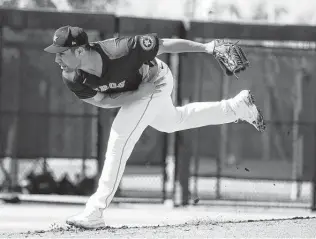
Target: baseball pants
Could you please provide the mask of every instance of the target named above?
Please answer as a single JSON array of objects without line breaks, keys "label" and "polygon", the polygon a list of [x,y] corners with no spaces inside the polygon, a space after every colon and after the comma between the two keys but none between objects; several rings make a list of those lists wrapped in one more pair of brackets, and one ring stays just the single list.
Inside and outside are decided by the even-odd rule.
[{"label": "baseball pants", "polygon": [[98,183],[98,187],[96,191],[88,200],[86,207],[92,209],[105,209],[111,202],[118,187],[124,171],[126,163],[133,150],[136,143],[147,126],[151,126],[159,131],[170,133],[177,131],[200,127],[210,125],[216,125],[234,122],[238,119],[228,105],[229,100],[224,100],[217,102],[201,102],[191,103],[178,108],[174,106],[171,96],[174,81],[173,76],[169,68],[164,62],[157,60],[160,67],[162,67],[158,73],[158,78],[164,77],[163,83],[166,83],[161,92],[144,99],[124,105],[120,109],[112,125],[108,142],[103,169]]}]

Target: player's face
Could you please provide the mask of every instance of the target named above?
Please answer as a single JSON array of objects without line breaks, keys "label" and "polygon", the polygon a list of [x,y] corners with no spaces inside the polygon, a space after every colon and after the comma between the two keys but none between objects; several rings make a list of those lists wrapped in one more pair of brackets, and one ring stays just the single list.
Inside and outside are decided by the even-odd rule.
[{"label": "player's face", "polygon": [[80,61],[76,56],[74,52],[69,49],[68,50],[60,53],[57,53],[55,58],[55,62],[60,65],[61,69],[65,70],[66,71],[70,71],[75,69],[79,66],[80,62]]}]

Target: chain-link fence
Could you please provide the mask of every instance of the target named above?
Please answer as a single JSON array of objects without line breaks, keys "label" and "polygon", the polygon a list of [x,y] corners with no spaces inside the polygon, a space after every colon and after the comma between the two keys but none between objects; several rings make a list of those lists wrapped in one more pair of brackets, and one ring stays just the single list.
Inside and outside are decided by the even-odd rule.
[{"label": "chain-link fence", "polygon": [[[240,75],[239,80],[224,76],[213,59],[203,54],[185,55],[182,60],[187,67],[183,67],[184,74],[189,74],[192,93],[183,85],[182,94],[188,96],[183,102],[198,101],[216,101],[233,97],[244,89],[250,89],[256,99],[256,103],[262,111],[267,121],[267,130],[263,133],[259,133],[249,124],[242,122],[219,126],[206,127],[192,130],[181,138],[179,142],[187,147],[191,155],[190,166],[190,188],[191,198],[208,199],[229,199],[233,200],[286,202],[291,201],[310,203],[312,198],[311,182],[313,177],[315,137],[315,114],[314,103],[315,75],[314,71],[316,55],[312,46],[308,49],[302,49],[299,44],[289,47],[277,48],[272,46],[266,47],[252,42],[252,46],[244,45],[245,50],[252,66]],[[183,83],[188,84],[189,80]]]},{"label": "chain-link fence", "polygon": [[[176,195],[178,182],[182,185],[181,194],[190,198],[211,199],[290,201],[311,202],[310,188],[314,173],[315,117],[315,100],[313,92],[315,88],[315,45],[310,43],[306,45],[292,42],[266,42],[259,39],[290,40],[311,40],[313,29],[296,26],[289,28],[244,25],[192,23],[187,30],[182,22],[122,17],[100,14],[62,13],[0,10],[1,33],[0,124],[0,183],[2,192],[22,191],[28,193],[42,193],[88,195],[92,193],[103,162],[110,125],[116,114],[117,110],[101,110],[79,101],[63,85],[59,71],[52,55],[43,53],[43,48],[50,44],[54,29],[61,25],[70,24],[84,27],[88,32],[90,41],[108,38],[116,34],[126,35],[156,32],[161,38],[173,36],[187,38],[213,36],[219,38],[225,35],[258,40],[254,42],[241,40],[252,66],[241,74],[239,80],[224,76],[214,58],[202,53],[181,54],[174,56],[165,55],[159,56],[171,66],[176,79],[175,96],[180,104],[197,101],[216,101],[232,97],[243,89],[250,89],[255,96],[257,105],[261,108],[267,121],[267,131],[261,134],[250,125],[242,122],[219,126],[211,126],[186,131],[168,136],[149,128],[142,135],[129,160],[116,197],[147,198],[161,202],[165,199]],[[293,30],[299,34],[293,35]]]},{"label": "chain-link fence", "polygon": [[[0,107],[0,188],[2,192],[19,192],[31,194],[91,195],[94,191],[103,163],[109,129],[118,110],[100,110],[80,101],[70,92],[66,89],[61,78],[61,73],[54,61],[54,56],[46,53],[42,50],[50,44],[54,30],[14,28],[2,26],[1,50]],[[164,164],[166,152],[166,135],[149,128],[144,131],[129,160],[116,197],[157,200],[162,202],[165,197],[165,181]],[[95,30],[86,29],[90,42],[113,37],[114,33],[105,33]],[[167,56],[163,56],[163,60],[167,61]]]}]

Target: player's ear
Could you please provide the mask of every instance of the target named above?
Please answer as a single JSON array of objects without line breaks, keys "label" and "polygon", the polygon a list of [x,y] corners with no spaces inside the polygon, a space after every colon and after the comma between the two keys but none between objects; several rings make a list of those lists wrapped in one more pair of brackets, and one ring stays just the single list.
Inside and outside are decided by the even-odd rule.
[{"label": "player's ear", "polygon": [[75,49],[75,56],[78,58],[80,58],[84,55],[85,51],[84,47],[79,47]]}]

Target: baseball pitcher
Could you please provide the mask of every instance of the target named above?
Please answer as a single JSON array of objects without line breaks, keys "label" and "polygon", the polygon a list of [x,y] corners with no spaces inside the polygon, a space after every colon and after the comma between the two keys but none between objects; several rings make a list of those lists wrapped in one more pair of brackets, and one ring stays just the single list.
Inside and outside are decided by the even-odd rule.
[{"label": "baseball pitcher", "polygon": [[105,157],[105,161],[96,192],[89,198],[84,210],[81,214],[69,218],[66,222],[71,225],[84,228],[97,228],[106,226],[102,215],[111,202],[118,187],[124,171],[126,163],[142,133],[149,126],[166,133],[211,125],[217,125],[235,122],[241,120],[248,122],[261,132],[265,131],[265,124],[262,115],[254,103],[254,99],[249,90],[244,90],[234,97],[229,99],[216,102],[200,102],[192,103],[179,107],[174,107],[171,95],[174,86],[173,76],[168,66],[156,57],[162,53],[203,52],[214,56],[228,75],[237,74],[248,67],[248,61],[240,46],[221,40],[215,40],[204,44],[192,41],[180,39],[161,39],[155,34],[138,35],[130,37],[118,37],[96,42],[89,42],[87,34],[81,27],[64,26],[56,30],[53,37],[53,44],[44,49],[47,52],[56,54],[55,61],[62,68],[62,78],[66,86],[81,100],[97,107],[108,108],[120,107],[119,111],[112,125]]}]

